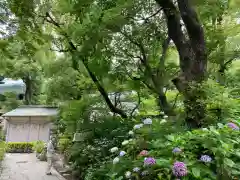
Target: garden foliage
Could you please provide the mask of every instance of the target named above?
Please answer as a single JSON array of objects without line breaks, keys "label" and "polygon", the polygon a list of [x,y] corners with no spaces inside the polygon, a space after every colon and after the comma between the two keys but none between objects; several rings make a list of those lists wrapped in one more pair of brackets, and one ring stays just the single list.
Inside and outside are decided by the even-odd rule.
[{"label": "garden foliage", "polygon": [[34,143],[30,142],[8,142],[7,144],[6,151],[9,153],[29,153],[33,152]]},{"label": "garden foliage", "polygon": [[[84,0],[35,1],[31,0],[11,1],[2,0],[0,4],[0,35],[0,72],[14,78],[22,78],[26,85],[25,104],[50,104],[59,106],[59,115],[55,122],[56,128],[54,132],[57,138],[57,150],[63,154],[76,179],[92,180],[137,179],[239,179],[239,159],[238,121],[240,117],[240,96],[239,31],[239,0],[206,0],[202,1],[178,0]],[[25,152],[32,148],[32,144],[8,143],[8,152]],[[2,105],[7,109],[16,107],[19,103],[10,96]],[[33,148],[38,152],[42,151],[42,146]]]},{"label": "garden foliage", "polygon": [[2,161],[4,157],[6,150],[6,143],[2,141],[0,143],[0,161]]},{"label": "garden foliage", "polygon": [[168,122],[156,120],[152,120],[149,122],[145,121],[140,127],[135,125],[133,131],[131,140],[124,141],[121,146],[112,148],[113,159],[112,160],[111,166],[107,166],[103,169],[106,179],[167,179],[187,179],[191,180],[198,179],[238,179],[240,176],[240,163],[239,159],[240,155],[239,136],[240,132],[238,122],[230,122],[225,125],[218,123],[217,126],[190,131],[170,133],[166,132],[172,124]]}]

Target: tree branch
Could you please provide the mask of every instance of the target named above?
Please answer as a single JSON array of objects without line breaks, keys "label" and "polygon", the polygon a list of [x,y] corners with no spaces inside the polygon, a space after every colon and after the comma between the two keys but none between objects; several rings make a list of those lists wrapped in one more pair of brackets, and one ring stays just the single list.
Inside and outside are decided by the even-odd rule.
[{"label": "tree branch", "polygon": [[232,57],[228,60],[222,65],[221,65],[219,70],[218,71],[218,72],[223,73],[224,73],[227,68],[227,66],[231,64],[232,62],[233,61],[237,59],[235,58],[239,58],[240,54],[240,52],[239,51],[235,51],[232,55],[231,53]]},{"label": "tree branch", "polygon": [[51,51],[62,52],[68,52],[72,50],[69,49],[64,49],[66,50],[62,49],[54,49],[50,48],[49,50]]},{"label": "tree branch", "polygon": [[[99,92],[100,92],[108,106],[111,111],[118,114],[123,118],[127,118],[127,116],[122,110],[115,107],[108,96],[108,94],[100,83],[97,78],[94,74],[90,69],[87,63],[87,61],[84,57],[80,57],[80,58],[84,65],[88,73],[92,80],[95,84]],[[68,42],[68,43],[71,48],[72,53],[76,52],[77,50],[77,48],[70,39],[67,33],[63,31],[59,23],[56,22],[50,14],[50,13],[47,12],[45,17],[46,21],[52,24],[58,28],[62,31],[64,37],[67,38]],[[77,62],[77,65],[75,64],[73,67],[75,70],[79,71],[78,64]],[[74,57],[73,60],[76,64],[76,60],[75,58],[77,57]]]},{"label": "tree branch", "polygon": [[160,58],[159,64],[157,70],[157,75],[159,75],[160,71],[160,69],[163,71],[165,67],[165,62],[168,46],[169,48],[170,40],[171,40],[169,36],[164,40],[164,41],[162,45],[162,54]]},{"label": "tree branch", "polygon": [[155,16],[161,12],[162,8],[159,8],[157,11],[148,17],[144,18],[145,22],[146,21],[151,18]]},{"label": "tree branch", "polygon": [[177,100],[179,95],[180,95],[178,92],[177,94],[174,101],[172,108],[173,109],[175,109]]},{"label": "tree branch", "polygon": [[133,114],[138,107],[140,106],[141,100],[140,94],[141,93],[137,92],[138,98],[138,103],[137,104],[133,109],[130,114],[131,119],[133,116]]},{"label": "tree branch", "polygon": [[126,33],[121,31],[120,33],[130,41],[130,42],[138,47],[140,52],[142,56],[141,61],[142,59],[142,61],[146,66],[147,62],[147,55],[145,51],[145,49],[142,43],[140,43],[136,41],[130,36]]}]

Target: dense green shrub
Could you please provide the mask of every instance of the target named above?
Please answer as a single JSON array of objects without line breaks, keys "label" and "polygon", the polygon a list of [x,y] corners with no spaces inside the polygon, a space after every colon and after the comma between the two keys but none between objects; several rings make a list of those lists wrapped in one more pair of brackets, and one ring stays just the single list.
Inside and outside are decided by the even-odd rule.
[{"label": "dense green shrub", "polygon": [[206,102],[205,102],[207,106],[207,117],[205,121],[207,125],[210,124],[214,124],[218,122],[220,122],[227,118],[231,118],[235,119],[240,117],[240,100],[235,98],[230,95],[231,89],[229,89],[217,83],[212,80],[208,80],[206,84],[203,85],[203,88],[207,95]]},{"label": "dense green shrub", "polygon": [[34,142],[33,145],[33,150],[38,154],[42,153],[42,151],[43,151],[45,147],[45,143],[42,141],[36,141],[38,142]]},{"label": "dense green shrub", "polygon": [[7,152],[10,153],[29,153],[33,152],[34,143],[30,142],[11,142],[7,143]]},{"label": "dense green shrub", "polygon": [[173,125],[169,122],[148,119],[148,123],[135,127],[134,134],[131,141],[125,141],[122,146],[114,147],[112,162],[108,165],[97,171],[99,177],[106,177],[97,179],[134,179],[138,180],[142,179],[151,180],[157,179],[159,180],[174,179],[178,178],[188,180],[202,179],[206,180],[225,179],[240,179],[240,142],[239,138],[240,132],[237,122],[225,125],[218,123],[217,127],[213,126],[206,128],[190,131],[182,131],[179,129],[178,133],[171,133]]},{"label": "dense green shrub", "polygon": [[64,137],[60,137],[60,139],[59,139],[57,147],[60,152],[61,153],[65,153],[68,148],[71,144],[71,140],[68,138]]},{"label": "dense green shrub", "polygon": [[0,142],[1,140],[4,141],[5,139],[5,137],[2,127],[0,127]]},{"label": "dense green shrub", "polygon": [[70,157],[69,159],[72,164],[73,172],[74,176],[78,179],[93,179],[94,175],[94,172],[98,170],[101,166],[107,163],[111,158],[111,154],[109,150],[110,147],[120,145],[122,141],[128,137],[127,133],[129,129],[128,124],[123,122],[120,118],[115,117],[109,117],[105,116],[103,122],[99,117],[99,122],[95,122],[90,125],[89,128],[93,133],[93,138],[89,139],[82,142],[75,142],[73,146],[69,149]]},{"label": "dense green shrub", "polygon": [[0,161],[3,160],[6,149],[6,143],[3,141],[1,141],[0,144]]}]

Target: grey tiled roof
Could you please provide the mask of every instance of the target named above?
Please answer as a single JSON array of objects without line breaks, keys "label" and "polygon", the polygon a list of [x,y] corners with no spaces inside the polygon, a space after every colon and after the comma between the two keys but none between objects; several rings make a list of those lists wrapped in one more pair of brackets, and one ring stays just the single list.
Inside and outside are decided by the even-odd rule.
[{"label": "grey tiled roof", "polygon": [[58,111],[56,107],[42,106],[33,106],[29,105],[31,106],[21,106],[13,110],[2,115],[4,117],[21,116],[53,116],[57,115]]}]

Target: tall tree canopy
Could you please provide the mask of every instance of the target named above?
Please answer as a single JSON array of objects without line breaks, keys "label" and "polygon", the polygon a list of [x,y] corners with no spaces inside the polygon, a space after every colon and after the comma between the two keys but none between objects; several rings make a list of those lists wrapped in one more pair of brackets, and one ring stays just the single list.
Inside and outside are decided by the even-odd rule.
[{"label": "tall tree canopy", "polygon": [[[118,92],[135,91],[143,95],[149,94],[153,95],[160,110],[170,115],[175,115],[174,105],[167,99],[166,90],[176,88],[184,100],[186,120],[189,127],[199,127],[203,125],[207,108],[205,102],[207,95],[202,88],[203,82],[210,77],[217,77],[219,81],[223,82],[224,73],[230,63],[238,57],[238,49],[231,45],[230,41],[238,36],[236,21],[237,15],[235,6],[238,1],[222,1],[218,0],[202,2],[185,0],[178,1],[166,0],[144,1],[140,0],[134,1],[130,0],[126,1],[121,0],[115,1],[69,1],[65,0],[55,1],[16,1],[12,0],[1,3],[2,13],[0,22],[10,29],[2,31],[2,71],[10,76],[22,78],[27,85],[26,103],[38,103],[31,100],[42,92],[42,100],[55,103],[62,102],[68,99],[80,99],[84,93],[100,93],[108,108],[114,113],[118,114],[123,118],[127,118],[128,114],[108,96],[110,92]],[[41,86],[41,92],[35,94],[37,88],[35,84]],[[228,19],[232,23],[227,23]]]}]

